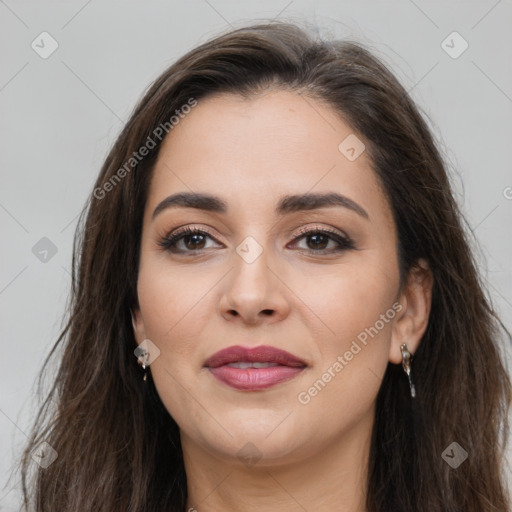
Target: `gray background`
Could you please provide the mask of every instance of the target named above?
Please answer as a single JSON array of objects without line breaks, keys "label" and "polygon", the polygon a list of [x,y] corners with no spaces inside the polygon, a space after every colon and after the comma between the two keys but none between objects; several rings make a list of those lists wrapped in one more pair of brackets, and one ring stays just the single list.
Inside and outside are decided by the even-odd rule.
[{"label": "gray background", "polygon": [[[323,35],[356,39],[369,45],[395,72],[427,115],[451,170],[457,197],[482,249],[477,252],[481,270],[493,300],[509,331],[512,327],[512,235],[510,228],[512,205],[511,143],[512,139],[512,1],[360,1],[356,2],[289,0],[238,2],[233,0],[153,1],[99,1],[23,2],[0,0],[0,101],[1,172],[0,206],[1,244],[0,295],[2,357],[0,407],[0,486],[0,511],[19,509],[19,484],[17,476],[8,480],[14,460],[24,442],[36,408],[35,379],[43,360],[59,334],[64,307],[70,285],[72,238],[78,215],[109,148],[144,90],[176,58],[216,33],[259,19],[307,20],[316,24]],[[46,30],[60,45],[54,53],[44,60],[30,45]],[[453,59],[441,43],[455,30],[470,44],[466,51]],[[37,256],[32,249],[44,236],[51,240],[58,252]],[[460,39],[447,39],[453,54],[462,48]]]}]

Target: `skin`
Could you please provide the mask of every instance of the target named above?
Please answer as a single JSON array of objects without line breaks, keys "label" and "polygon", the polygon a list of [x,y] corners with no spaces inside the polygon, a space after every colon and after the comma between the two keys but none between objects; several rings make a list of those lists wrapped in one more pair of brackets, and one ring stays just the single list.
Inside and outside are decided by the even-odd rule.
[{"label": "skin", "polygon": [[[353,131],[327,105],[294,92],[277,89],[247,100],[226,94],[204,98],[171,132],[164,142],[154,170],[144,214],[138,287],[139,308],[133,311],[135,337],[139,344],[148,337],[161,351],[149,367],[160,398],[180,428],[188,486],[187,510],[294,511],[313,510],[364,511],[368,456],[377,394],[388,363],[401,364],[400,344],[406,343],[413,355],[427,326],[431,300],[432,276],[425,262],[410,274],[403,289],[399,288],[396,230],[390,210],[366,151],[350,162],[337,147]],[[287,350],[309,364],[296,378],[259,392],[238,391],[218,381],[202,364],[218,350],[238,344],[252,347],[264,344]],[[366,210],[369,221],[348,208],[333,206],[275,216],[274,209],[282,195],[334,191],[347,196]],[[348,350],[357,336],[393,307],[402,307],[361,349],[306,405],[298,401],[298,394],[307,390]],[[228,203],[227,215],[182,207],[165,209],[152,220],[153,209],[170,194],[189,191],[216,194]],[[176,228],[188,225],[211,232],[198,240],[199,250],[190,238],[176,242],[183,254],[167,252],[157,243]],[[331,229],[351,237],[356,248],[323,254],[339,246],[333,238],[320,238],[320,249],[310,237],[297,234],[300,228]],[[254,237],[264,252],[249,265],[235,250],[247,236]],[[255,457],[248,463],[237,455],[243,447]]]}]

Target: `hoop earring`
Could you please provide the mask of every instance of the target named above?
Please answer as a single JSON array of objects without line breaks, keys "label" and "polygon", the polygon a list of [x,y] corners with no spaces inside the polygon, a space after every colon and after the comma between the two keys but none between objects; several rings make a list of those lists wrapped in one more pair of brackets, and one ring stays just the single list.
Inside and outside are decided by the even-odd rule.
[{"label": "hoop earring", "polygon": [[411,392],[411,396],[413,399],[416,395],[415,387],[412,381],[411,370],[411,366],[412,354],[408,349],[406,344],[401,344],[402,362],[402,366],[404,370],[408,377]]}]

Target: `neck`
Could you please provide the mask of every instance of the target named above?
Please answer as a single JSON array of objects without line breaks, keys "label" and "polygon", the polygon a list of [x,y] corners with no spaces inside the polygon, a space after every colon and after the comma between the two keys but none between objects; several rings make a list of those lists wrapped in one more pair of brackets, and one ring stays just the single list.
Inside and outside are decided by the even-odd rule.
[{"label": "neck", "polygon": [[365,506],[370,443],[374,416],[374,407],[349,430],[321,445],[309,457],[301,457],[299,446],[293,461],[279,462],[266,460],[262,458],[253,464],[243,464],[238,460],[222,458],[204,450],[181,431],[181,435],[188,491],[186,512],[217,512],[229,510],[244,512],[264,512],[269,511],[291,512],[315,510],[335,510],[339,512],[367,512]]}]

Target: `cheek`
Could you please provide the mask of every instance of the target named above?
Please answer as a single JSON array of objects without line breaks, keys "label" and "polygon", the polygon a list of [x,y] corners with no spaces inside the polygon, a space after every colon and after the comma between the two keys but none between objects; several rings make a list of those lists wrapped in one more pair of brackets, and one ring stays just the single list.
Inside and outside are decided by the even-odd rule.
[{"label": "cheek", "polygon": [[218,280],[210,275],[199,275],[167,264],[160,260],[142,264],[139,274],[138,287],[139,303],[143,318],[146,337],[156,344],[160,350],[160,356],[151,363],[151,373],[158,395],[169,412],[180,425],[204,421],[200,414],[191,404],[191,398],[197,394],[194,385],[202,360],[198,351],[198,342],[204,334],[205,326],[211,317],[211,308],[209,315],[205,307],[209,298],[207,293]]},{"label": "cheek", "polygon": [[[335,347],[340,343],[348,343],[366,328],[373,326],[377,320],[391,308],[398,289],[398,272],[392,268],[360,261],[357,265],[353,264],[331,266],[324,271],[308,275],[303,273],[301,280],[299,296],[304,305],[310,308],[315,314],[319,325],[323,327],[328,339],[333,339],[335,348],[342,348],[342,345]],[[390,329],[387,321],[384,327],[379,324],[380,330],[385,331]],[[392,309],[390,315],[394,316]]]},{"label": "cheek", "polygon": [[398,273],[381,265],[359,265],[340,267],[336,270],[304,280],[300,298],[316,315],[314,322],[315,326],[321,325],[321,331],[316,331],[315,340],[319,363],[312,370],[307,385],[312,387],[303,390],[319,408],[329,404],[341,406],[340,415],[349,407],[354,411],[367,407],[377,393],[383,375],[387,366],[393,322],[397,312],[393,307],[398,285]]},{"label": "cheek", "polygon": [[171,362],[169,355],[173,355],[172,361],[176,361],[177,358],[191,354],[208,317],[203,305],[209,290],[214,286],[218,279],[211,275],[200,275],[176,266],[172,267],[159,259],[141,266],[138,283],[138,296],[144,322],[146,336],[157,344],[161,350],[162,356]]}]

